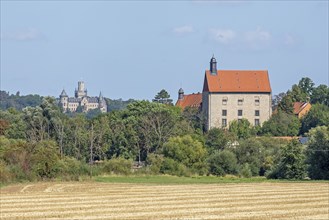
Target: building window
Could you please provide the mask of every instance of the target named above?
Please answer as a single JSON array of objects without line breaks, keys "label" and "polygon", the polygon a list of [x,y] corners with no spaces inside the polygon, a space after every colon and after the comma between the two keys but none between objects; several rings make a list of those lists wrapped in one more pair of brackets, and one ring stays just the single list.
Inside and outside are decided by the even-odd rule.
[{"label": "building window", "polygon": [[259,126],[260,124],[260,120],[259,119],[255,119],[254,124],[256,125],[254,126]]},{"label": "building window", "polygon": [[222,127],[226,127],[227,125],[227,119],[222,119]]},{"label": "building window", "polygon": [[260,102],[260,97],[258,96],[254,96],[255,106],[259,106]]},{"label": "building window", "polygon": [[227,98],[223,98],[222,101],[222,105],[227,105]]},{"label": "building window", "polygon": [[243,99],[238,99],[238,105],[243,105]]},{"label": "building window", "polygon": [[238,116],[242,116],[243,112],[242,110],[238,110]]},{"label": "building window", "polygon": [[222,110],[222,116],[227,116],[227,110]]},{"label": "building window", "polygon": [[255,116],[259,116],[260,115],[260,111],[259,110],[255,110]]}]

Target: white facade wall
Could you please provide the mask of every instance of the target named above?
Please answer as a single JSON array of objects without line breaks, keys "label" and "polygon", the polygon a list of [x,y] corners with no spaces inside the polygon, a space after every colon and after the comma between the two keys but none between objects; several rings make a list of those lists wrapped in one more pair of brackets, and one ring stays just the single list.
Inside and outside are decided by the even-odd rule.
[{"label": "white facade wall", "polygon": [[[271,93],[214,93],[204,92],[203,95],[202,106],[204,115],[206,116],[207,128],[209,129],[215,127],[221,128],[224,127],[228,127],[230,122],[234,120],[245,118],[254,126],[255,124],[255,119],[259,120],[260,125],[265,121],[269,119],[272,113],[271,108]],[[222,121],[226,118],[227,126],[223,126]],[[242,116],[238,116],[238,110],[242,110]],[[254,115],[256,110],[259,111],[259,116]],[[226,110],[226,116],[223,116],[223,110]],[[239,102],[240,99],[243,102]]]}]

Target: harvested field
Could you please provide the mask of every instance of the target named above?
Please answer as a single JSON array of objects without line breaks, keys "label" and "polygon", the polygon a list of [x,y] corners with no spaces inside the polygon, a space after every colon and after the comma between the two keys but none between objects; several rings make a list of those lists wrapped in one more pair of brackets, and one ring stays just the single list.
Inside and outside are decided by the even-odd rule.
[{"label": "harvested field", "polygon": [[84,182],[77,182],[59,183],[54,182],[50,183],[38,183],[11,185],[1,189],[1,219],[134,219],[308,219],[329,219],[329,183],[310,182],[304,183],[250,183],[228,184],[200,184],[178,185],[138,184],[110,183]]}]

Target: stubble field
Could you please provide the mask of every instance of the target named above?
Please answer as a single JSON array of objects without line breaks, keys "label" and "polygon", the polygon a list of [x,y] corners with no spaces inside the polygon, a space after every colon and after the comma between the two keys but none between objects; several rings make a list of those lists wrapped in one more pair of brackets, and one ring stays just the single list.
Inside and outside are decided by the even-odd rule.
[{"label": "stubble field", "polygon": [[310,182],[302,183],[249,183],[227,184],[195,184],[179,185],[112,183],[84,182],[77,182],[59,183],[54,182],[50,183],[38,183],[11,185],[1,188],[1,219],[124,219],[329,219],[329,183]]}]

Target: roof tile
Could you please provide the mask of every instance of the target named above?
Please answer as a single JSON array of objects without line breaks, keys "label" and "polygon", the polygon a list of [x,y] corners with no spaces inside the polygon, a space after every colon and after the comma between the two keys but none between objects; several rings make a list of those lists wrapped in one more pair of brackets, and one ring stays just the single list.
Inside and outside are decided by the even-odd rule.
[{"label": "roof tile", "polygon": [[198,94],[193,94],[185,95],[184,94],[183,99],[178,99],[176,103],[176,106],[178,106],[184,109],[184,108],[189,107],[195,107],[197,108],[201,106],[202,98],[202,94],[200,93],[196,93]]},{"label": "roof tile", "polygon": [[211,75],[210,71],[206,69],[203,91],[210,92],[266,92],[270,93],[271,91],[270,83],[268,73],[268,71],[264,70],[218,70],[216,75]]}]

